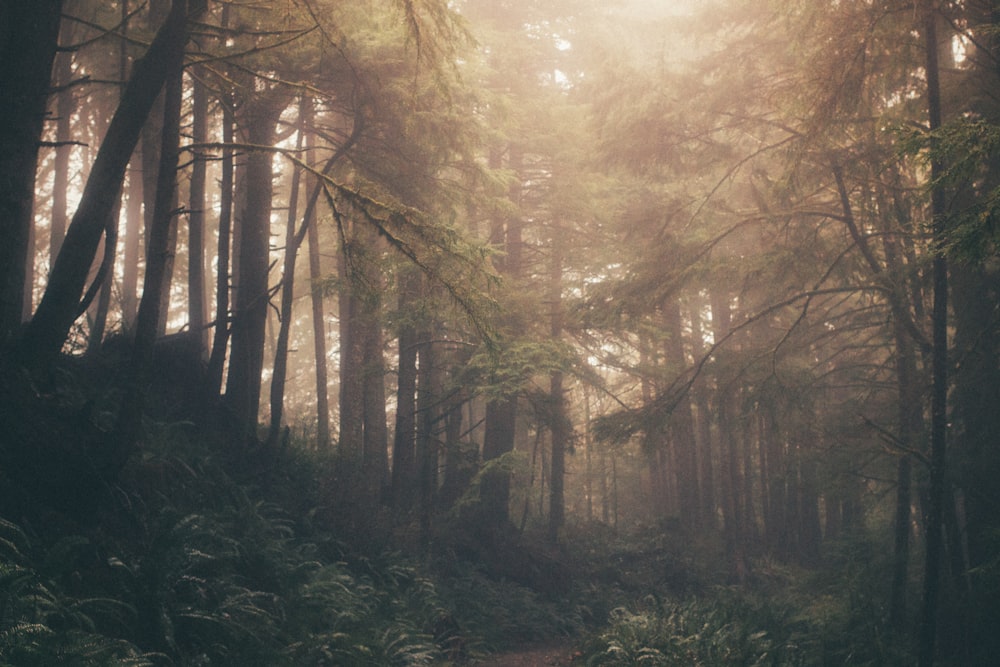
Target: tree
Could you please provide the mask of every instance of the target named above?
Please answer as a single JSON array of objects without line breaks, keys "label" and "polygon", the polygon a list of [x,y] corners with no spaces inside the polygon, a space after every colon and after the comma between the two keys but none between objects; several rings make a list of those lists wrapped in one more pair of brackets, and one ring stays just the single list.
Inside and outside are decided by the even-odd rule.
[{"label": "tree", "polygon": [[184,48],[187,38],[187,2],[176,2],[145,55],[135,63],[132,74],[97,155],[77,210],[74,215],[42,299],[34,315],[20,338],[19,351],[22,363],[43,369],[53,362],[65,341],[72,322],[82,314],[80,301],[86,279],[101,237],[108,227],[112,211],[117,203],[127,164],[138,139],[143,123],[170,72],[168,66]]},{"label": "tree", "polygon": [[0,117],[5,119],[0,130],[0,142],[4,147],[0,161],[0,222],[3,226],[4,243],[0,263],[3,268],[3,281],[0,287],[0,344],[8,345],[22,321],[25,275],[32,216],[36,163],[48,97],[53,63],[57,49],[63,0],[46,0],[28,3],[6,0],[0,6],[0,80],[4,81],[5,92],[0,103]]}]

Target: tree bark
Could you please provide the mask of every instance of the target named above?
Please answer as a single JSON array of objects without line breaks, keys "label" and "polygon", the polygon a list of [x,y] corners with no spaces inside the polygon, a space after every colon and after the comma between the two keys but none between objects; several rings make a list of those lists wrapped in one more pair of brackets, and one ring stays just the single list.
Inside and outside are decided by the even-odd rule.
[{"label": "tree bark", "polygon": [[[677,461],[676,465],[678,485],[679,514],[682,524],[689,526],[697,526],[701,524],[700,514],[698,468],[693,413],[690,393],[686,393],[677,404],[671,416],[671,429]],[[665,350],[666,362],[669,368],[682,372],[687,366],[683,342],[683,332],[680,305],[677,299],[668,299],[663,305],[664,322],[666,339]]]},{"label": "tree bark", "polygon": [[[169,231],[175,214],[176,174],[178,164],[183,77],[183,49],[174,49],[169,54],[169,59],[164,64],[169,70],[165,93],[163,133],[157,182],[153,221],[147,246],[147,255],[142,298],[139,305],[131,358],[121,410],[119,415],[116,443],[117,449],[113,465],[117,467],[123,466],[140,434],[145,390],[152,367],[153,349],[158,333],[158,324],[162,294],[161,285],[166,278]],[[176,2],[172,11],[179,14],[182,21],[186,2]]]},{"label": "tree bark", "polygon": [[[517,395],[505,395],[490,400],[486,407],[483,459],[487,465],[514,450],[516,437]],[[488,471],[483,475],[480,488],[485,528],[490,532],[497,532],[509,523],[510,473],[500,466]],[[505,257],[497,258],[496,267],[511,283],[516,283],[521,276],[522,238],[522,223],[519,212],[515,212],[502,219],[494,220],[491,231],[491,241],[505,250]],[[520,177],[522,154],[519,148],[511,146],[510,151],[510,168]],[[510,190],[509,197],[516,207],[520,204],[521,186],[515,181]],[[490,156],[490,168],[500,168],[500,153],[494,149]],[[508,331],[516,331],[519,327],[513,322],[508,322]]]},{"label": "tree bark", "polygon": [[[290,187],[285,232],[281,288],[279,327],[269,394],[270,402],[270,421],[267,439],[268,446],[274,448],[278,443],[283,415],[283,407],[288,360],[288,351],[292,320],[294,300],[295,269],[298,249],[304,234],[296,234],[296,226],[298,214],[298,204],[301,176],[301,170],[297,165],[293,170]],[[309,113],[309,102],[305,96],[300,100],[298,129],[296,141],[296,151],[300,153],[304,142],[304,131]],[[302,224],[308,224],[309,214]]]},{"label": "tree bark", "polygon": [[[216,304],[215,323],[206,379],[206,396],[216,397],[221,393],[230,328],[230,266],[232,231],[232,217],[234,190],[234,159],[232,145],[234,137],[231,99],[227,97],[222,103],[222,128],[223,146],[221,159],[220,194],[220,211],[218,223],[217,260],[217,272],[215,288]],[[223,26],[227,26],[226,15],[228,5],[223,11]]]},{"label": "tree bark", "polygon": [[359,323],[360,313],[359,297],[355,293],[358,288],[348,266],[348,254],[358,252],[350,246],[357,243],[351,222],[345,219],[342,237],[345,244],[339,256],[338,274],[341,285],[338,301],[340,356],[340,387],[339,402],[340,412],[339,445],[340,455],[360,470],[363,459],[363,432],[364,388],[362,379],[363,347]]},{"label": "tree bark", "polygon": [[[749,565],[746,557],[744,541],[744,529],[740,507],[741,484],[740,479],[740,463],[732,409],[737,400],[725,376],[717,380],[720,384],[717,396],[716,416],[721,446],[720,457],[721,494],[723,513],[723,528],[730,579],[735,583],[744,583],[749,574]],[[731,316],[728,293],[724,289],[716,287],[711,291],[711,302],[713,333],[716,341],[724,340],[729,333]]]},{"label": "tree bark", "polygon": [[0,81],[4,81],[4,91],[0,98],[0,145],[3,149],[0,153],[0,233],[5,241],[0,246],[0,345],[5,345],[13,339],[22,322],[27,259],[31,231],[36,169],[40,138],[46,113],[53,63],[57,48],[62,5],[62,0],[38,0],[31,2],[6,2],[3,11],[6,25],[0,27]]},{"label": "tree bark", "polygon": [[[939,180],[944,170],[939,158],[931,157],[930,181],[933,254],[932,265],[933,304],[932,309],[932,368],[929,483],[925,528],[926,535],[923,592],[917,661],[920,667],[929,667],[934,663],[938,605],[940,586],[943,519],[944,513],[947,424],[948,362],[948,281],[945,245],[947,238],[945,194]],[[938,15],[934,3],[928,2],[925,11],[925,45],[929,130],[934,133],[941,125],[941,97],[939,80],[937,27]]]},{"label": "tree bark", "polygon": [[[252,150],[247,153],[245,172],[246,198],[238,218],[239,230],[239,261],[235,286],[235,306],[231,334],[231,355],[226,385],[225,400],[242,439],[248,443],[256,440],[261,389],[268,302],[270,239],[270,219],[272,204],[272,152],[265,150]],[[272,145],[277,121],[288,101],[285,92],[263,91],[243,103],[242,126],[248,145],[266,147]]]},{"label": "tree bark", "polygon": [[[552,411],[550,428],[551,438],[551,466],[548,533],[548,537],[551,542],[558,542],[559,534],[565,522],[565,460],[571,429],[566,411],[562,371],[555,371],[550,374],[550,384],[549,393]],[[551,304],[550,327],[550,335],[553,341],[561,341],[563,331],[562,276],[563,272],[562,245],[563,240],[556,220],[550,244],[550,253],[549,299]]]},{"label": "tree bark", "polygon": [[[206,339],[205,322],[206,318],[204,249],[207,165],[205,156],[197,149],[193,155],[189,191],[188,232],[188,328],[197,339],[200,349],[206,350]],[[196,144],[207,142],[208,137],[208,95],[205,85],[195,76],[191,76],[192,94],[192,141]]]},{"label": "tree bark", "polygon": [[400,511],[411,504],[417,478],[415,449],[416,437],[416,404],[418,339],[415,324],[407,319],[409,313],[416,311],[416,300],[419,296],[421,277],[417,271],[405,266],[398,275],[398,309],[402,321],[398,335],[397,398],[397,408],[393,447],[392,490],[393,506]]}]

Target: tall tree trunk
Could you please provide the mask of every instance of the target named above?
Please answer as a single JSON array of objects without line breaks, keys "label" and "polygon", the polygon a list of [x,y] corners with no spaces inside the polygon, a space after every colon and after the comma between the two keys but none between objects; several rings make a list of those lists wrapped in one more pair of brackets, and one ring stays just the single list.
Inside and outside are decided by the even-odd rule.
[{"label": "tall tree trunk", "polygon": [[[73,60],[71,52],[62,52],[55,57],[55,82],[59,89],[56,95],[56,146],[54,150],[52,205],[50,221],[50,242],[49,267],[54,266],[63,242],[68,222],[68,195],[70,183],[70,159],[73,148],[71,144],[72,118],[76,107],[75,90],[70,84],[73,76]],[[61,41],[68,44],[72,38],[71,22],[67,22],[63,24]]]},{"label": "tall tree trunk", "polygon": [[[483,452],[484,463],[488,464],[513,451],[516,439],[517,395],[510,394],[492,399],[487,403]],[[510,474],[503,466],[496,466],[483,475],[480,490],[486,530],[495,533],[509,524]],[[518,211],[494,222],[491,232],[491,242],[503,248],[507,254],[498,263],[497,268],[510,282],[516,284],[521,275],[522,241],[522,222]],[[510,168],[518,175],[522,165],[522,151],[513,145],[510,149]],[[509,196],[516,207],[520,204],[521,187],[516,181],[510,188]],[[494,150],[490,156],[490,168],[500,168],[500,155]],[[508,322],[508,332],[517,331],[518,327],[515,322]]]},{"label": "tall tree trunk", "polygon": [[[142,161],[141,156],[134,150],[130,160],[131,167],[128,173],[127,191],[128,196],[125,212],[125,221],[121,297],[121,315],[122,329],[130,335],[133,331],[138,303],[137,292],[140,260],[141,258],[142,200],[144,192],[142,184],[141,169]],[[119,54],[119,68],[124,86],[128,74],[129,0],[122,0],[120,10],[122,37]]]},{"label": "tall tree trunk", "polygon": [[397,408],[393,447],[392,490],[393,506],[399,511],[411,505],[415,488],[416,472],[416,404],[418,339],[415,325],[408,318],[409,313],[416,311],[416,300],[419,296],[421,276],[413,267],[404,267],[399,271],[398,306],[401,322],[398,338],[397,397]]},{"label": "tall tree trunk", "polygon": [[[94,353],[102,347],[111,305],[112,291],[117,253],[117,244],[121,213],[121,198],[119,198],[111,215],[104,241],[103,257],[95,283],[99,285],[99,295],[95,306],[91,310],[87,349],[89,353]],[[124,35],[119,44],[119,78],[121,82],[119,93],[119,103],[127,79],[128,71],[127,41]],[[122,2],[123,25],[127,24],[127,2]]]},{"label": "tall tree trunk", "polygon": [[[147,256],[142,298],[139,305],[131,359],[117,429],[117,449],[113,465],[120,467],[124,464],[140,434],[145,390],[150,375],[160,310],[159,301],[162,297],[161,282],[166,279],[166,268],[170,227],[174,216],[176,192],[176,173],[178,165],[183,77],[183,49],[170,51],[170,59],[164,64],[170,71],[166,82],[162,144],[158,153],[161,157],[157,182],[153,222],[147,246]],[[184,16],[185,2],[177,2],[172,11]]]},{"label": "tall tree trunk", "polygon": [[438,427],[440,411],[440,380],[436,348],[433,329],[429,325],[420,335],[418,367],[418,389],[417,406],[418,422],[416,442],[416,451],[419,473],[419,497],[420,533],[421,545],[426,549],[430,544],[434,508],[438,477],[437,473],[439,457],[438,436]]},{"label": "tall tree trunk", "polygon": [[[692,389],[693,400],[696,408],[696,425],[697,435],[701,509],[700,514],[703,525],[708,528],[714,528],[717,524],[717,513],[711,423],[709,404],[709,391],[704,378],[700,377],[695,379]],[[700,309],[701,303],[697,301],[690,306],[690,317],[692,325],[692,334],[691,341],[693,358],[700,361],[705,355],[704,343],[705,335]]]},{"label": "tall tree trunk", "polygon": [[[264,150],[254,150],[247,153],[245,175],[246,196],[238,221],[240,227],[238,272],[235,282],[235,307],[231,335],[231,356],[226,385],[226,401],[240,435],[247,442],[255,441],[258,422],[268,304],[270,237],[270,219],[272,204],[272,152]],[[247,143],[253,146],[269,146],[273,144],[277,121],[287,102],[285,93],[263,92],[244,102],[242,124]]]},{"label": "tall tree trunk", "polygon": [[[277,338],[269,395],[270,401],[270,423],[266,441],[269,447],[275,447],[278,443],[283,417],[283,410],[294,299],[295,268],[299,246],[304,235],[305,227],[302,234],[296,234],[296,226],[298,214],[298,204],[301,176],[301,170],[297,165],[293,170],[290,187],[285,232],[282,269],[280,311],[279,318],[279,332]],[[309,99],[303,96],[300,101],[296,149],[297,153],[301,153],[304,141],[304,129],[309,115]],[[305,226],[311,216],[307,215],[303,222]]]},{"label": "tall tree trunk", "polygon": [[80,300],[90,267],[112,211],[118,202],[125,171],[143,124],[169,72],[169,65],[183,50],[186,39],[186,2],[177,0],[167,20],[158,32],[146,54],[137,62],[95,160],[78,208],[68,229],[63,247],[53,268],[48,285],[36,312],[20,339],[22,359],[42,369],[53,362],[65,341],[72,323],[80,314]]},{"label": "tall tree trunk", "polygon": [[[720,384],[717,394],[716,414],[720,443],[720,462],[721,494],[723,513],[723,528],[730,579],[735,582],[743,583],[749,574],[744,541],[744,529],[739,505],[741,485],[739,471],[740,467],[735,420],[732,413],[736,400],[732,387],[728,385],[729,380],[723,377],[718,380]],[[728,293],[724,289],[716,288],[711,292],[711,302],[713,333],[716,341],[722,341],[729,335],[731,316]]]},{"label": "tall tree trunk", "polygon": [[[443,477],[438,495],[439,506],[446,509],[452,507],[469,485],[473,477],[468,445],[463,443],[464,406],[470,403],[469,392],[464,388],[452,388],[443,406],[444,436],[444,466]],[[461,368],[470,361],[468,355],[460,355],[454,366]]]},{"label": "tall tree trunk", "polygon": [[[700,492],[698,476],[698,467],[691,393],[687,392],[676,405],[671,416],[671,427],[677,460],[677,467],[679,511],[681,522],[687,526],[700,526]],[[665,351],[667,366],[680,374],[687,366],[683,343],[683,330],[679,300],[669,298],[663,305],[664,322],[666,338]]]},{"label": "tall tree trunk", "polygon": [[12,340],[22,322],[27,258],[31,230],[36,168],[41,134],[45,116],[54,59],[57,47],[63,0],[37,0],[32,2],[7,2],[3,11],[7,26],[0,30],[0,81],[4,81],[4,91],[0,98],[0,145],[4,148],[0,153],[0,233],[5,241],[0,246],[0,345],[5,345]]},{"label": "tall tree trunk", "polygon": [[322,450],[328,449],[331,443],[328,380],[327,352],[324,301],[323,293],[319,286],[322,275],[320,260],[320,248],[319,233],[314,210],[310,217],[303,222],[307,227],[311,291],[310,289],[315,365],[317,425],[317,447]]},{"label": "tall tree trunk", "polygon": [[590,426],[590,403],[589,388],[585,383],[582,387],[583,396],[584,420],[583,429],[584,427],[583,442],[584,447],[585,463],[584,489],[586,500],[586,518],[588,522],[594,518],[593,492],[593,478],[594,474],[593,465],[593,441]]},{"label": "tall tree trunk", "polygon": [[[217,260],[217,271],[215,289],[216,302],[215,323],[206,379],[206,396],[216,397],[221,393],[230,327],[230,266],[232,231],[232,218],[234,191],[234,159],[232,145],[234,138],[232,107],[232,100],[227,96],[222,103],[222,134],[224,146],[222,150],[220,186],[220,211],[218,223]],[[222,26],[228,25],[227,17],[228,6],[223,9]]]},{"label": "tall tree trunk", "polygon": [[[552,411],[550,428],[551,438],[551,470],[548,535],[549,541],[558,542],[559,533],[565,522],[565,457],[571,432],[571,428],[566,411],[562,371],[555,371],[550,374],[550,388],[549,393]],[[551,305],[550,326],[550,335],[553,341],[561,341],[563,331],[562,277],[563,271],[562,246],[563,240],[558,221],[554,221],[554,226],[550,246],[549,300]]]},{"label": "tall tree trunk", "polygon": [[[117,254],[117,243],[120,212],[120,199],[114,207],[108,221],[104,240],[99,249],[103,257],[98,267],[92,288],[98,290],[97,300],[90,309],[89,317],[90,325],[87,348],[88,352],[93,353],[100,349],[103,342],[110,310],[115,258]],[[88,300],[89,294],[84,299]]]},{"label": "tall tree trunk", "polygon": [[[939,180],[943,172],[942,161],[932,153],[930,179],[933,256],[932,262],[933,288],[932,325],[932,368],[929,487],[925,526],[926,537],[923,592],[917,660],[920,667],[930,667],[934,661],[940,584],[943,519],[944,514],[947,425],[948,361],[948,282],[945,244],[947,240],[946,207],[945,194]],[[928,2],[925,8],[925,48],[929,129],[934,133],[941,125],[941,99],[939,79],[937,23],[939,19],[936,3]]]},{"label": "tall tree trunk", "polygon": [[[193,155],[189,191],[188,230],[188,328],[196,338],[201,349],[206,350],[206,339],[205,322],[206,318],[205,289],[205,257],[204,240],[205,236],[206,180],[206,158],[199,148]],[[206,143],[208,136],[208,96],[206,87],[198,78],[199,71],[191,77],[192,95],[192,140],[195,144]]]},{"label": "tall tree trunk", "polygon": [[[364,300],[362,361],[364,430],[363,441],[364,458],[363,471],[369,493],[377,500],[384,498],[389,482],[388,451],[388,433],[386,407],[383,333],[381,311],[383,286],[379,268],[373,263],[368,267],[369,273],[365,283],[375,292]],[[378,255],[382,241],[371,228],[367,236],[375,254]]]},{"label": "tall tree trunk", "polygon": [[892,292],[893,331],[896,353],[897,405],[899,425],[897,437],[900,451],[897,467],[897,486],[894,531],[893,575],[890,604],[890,620],[896,631],[902,631],[905,627],[907,616],[906,590],[908,586],[911,498],[911,457],[909,453],[920,440],[919,436],[923,429],[923,398],[918,374],[914,344],[903,323],[907,308],[904,302],[903,268],[898,258],[899,254],[894,237],[886,236],[884,242],[887,264],[892,275],[897,277]]},{"label": "tall tree trunk", "polygon": [[338,300],[340,356],[340,385],[339,404],[340,432],[339,445],[340,455],[360,470],[363,461],[364,385],[362,378],[364,351],[360,320],[361,315],[360,296],[356,293],[361,289],[356,275],[352,277],[350,265],[358,263],[354,258],[360,251],[355,248],[359,242],[355,237],[354,227],[350,221],[344,221],[342,238],[346,244],[340,251],[338,273],[341,286]]}]

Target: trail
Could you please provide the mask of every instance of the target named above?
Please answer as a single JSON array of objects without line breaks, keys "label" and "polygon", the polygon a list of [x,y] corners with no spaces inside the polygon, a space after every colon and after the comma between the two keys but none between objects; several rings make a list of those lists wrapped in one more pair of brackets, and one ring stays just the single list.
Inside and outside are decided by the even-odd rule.
[{"label": "trail", "polygon": [[572,665],[577,653],[574,647],[569,644],[560,643],[543,646],[536,646],[517,651],[512,651],[496,655],[473,663],[477,667],[539,667]]}]

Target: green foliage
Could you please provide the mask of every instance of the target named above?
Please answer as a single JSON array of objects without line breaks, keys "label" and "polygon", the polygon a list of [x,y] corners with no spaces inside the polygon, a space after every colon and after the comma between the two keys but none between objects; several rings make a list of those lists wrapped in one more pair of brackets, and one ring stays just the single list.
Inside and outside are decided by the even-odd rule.
[{"label": "green foliage", "polygon": [[1000,189],[993,175],[996,156],[1000,150],[1000,126],[980,119],[964,117],[948,123],[931,133],[909,129],[900,130],[900,150],[903,154],[917,156],[928,166],[933,159],[944,168],[937,182],[928,183],[926,187],[942,187],[961,194],[956,200],[958,205],[949,217],[946,244],[948,252],[959,259],[980,263],[997,254],[1000,238]]},{"label": "green foliage", "polygon": [[613,612],[610,627],[595,639],[587,659],[588,665],[776,665],[806,665],[805,655],[791,632],[786,611],[776,609],[768,604],[721,590],[718,595],[706,598],[694,598],[679,602],[661,602],[650,598],[636,611],[620,608]]},{"label": "green foliage", "polygon": [[270,464],[270,492],[233,478],[259,466],[244,455],[240,464],[187,442],[184,428],[163,428],[148,449],[125,473],[120,492],[129,501],[102,517],[100,529],[77,525],[75,533],[57,521],[49,535],[32,536],[11,522],[0,519],[0,665],[252,665],[268,666],[368,664],[391,665],[441,664],[443,652],[463,632],[457,626],[440,629],[440,618],[452,616],[439,598],[434,583],[398,554],[353,556],[303,503],[317,497],[323,461],[293,453]]},{"label": "green foliage", "polygon": [[570,610],[559,604],[542,598],[536,591],[506,579],[498,579],[488,576],[475,565],[460,561],[449,563],[447,577],[439,584],[442,596],[447,602],[455,618],[462,619],[463,626],[469,636],[476,639],[479,645],[471,648],[480,651],[551,641],[555,637],[569,637],[579,634],[584,625],[579,610]]},{"label": "green foliage", "polygon": [[115,636],[102,633],[102,627],[118,625],[134,616],[133,609],[111,597],[83,597],[69,593],[59,580],[68,574],[77,575],[77,547],[88,544],[85,538],[74,536],[61,539],[48,550],[41,549],[19,526],[0,518],[0,664],[21,667],[64,665],[84,667],[139,667],[153,664],[153,654],[143,652],[130,642]]}]

